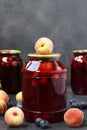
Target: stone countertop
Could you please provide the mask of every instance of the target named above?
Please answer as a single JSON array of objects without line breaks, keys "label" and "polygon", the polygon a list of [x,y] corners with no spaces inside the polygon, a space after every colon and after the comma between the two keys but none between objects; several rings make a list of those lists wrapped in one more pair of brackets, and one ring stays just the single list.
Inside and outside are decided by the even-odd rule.
[{"label": "stone countertop", "polygon": [[[0,116],[0,130],[2,129],[3,130],[14,130],[12,129],[17,130],[42,130],[42,128],[36,126],[35,123],[31,123],[27,121],[24,121],[24,122],[21,126],[17,127],[11,127],[7,126],[6,122],[5,124],[4,116]],[[70,129],[76,130],[74,129],[79,130],[87,130],[87,110],[85,110],[84,113],[85,113],[85,117],[84,122],[82,126],[76,128],[72,128],[68,126],[64,123],[64,121],[56,123],[54,123],[50,124],[50,128],[48,128],[46,129],[53,130],[60,130],[58,129],[65,130],[72,130]],[[87,96],[75,95],[73,94],[70,87],[68,87],[67,90],[67,108],[71,107],[69,105],[69,103],[70,99],[74,98],[78,100],[79,101],[87,101]],[[13,101],[14,99],[15,101],[15,95],[10,95]]]}]

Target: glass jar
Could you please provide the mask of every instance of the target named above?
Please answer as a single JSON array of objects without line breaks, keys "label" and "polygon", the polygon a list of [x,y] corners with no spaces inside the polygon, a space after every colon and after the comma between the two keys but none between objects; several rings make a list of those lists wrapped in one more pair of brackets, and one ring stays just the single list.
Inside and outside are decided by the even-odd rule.
[{"label": "glass jar", "polygon": [[9,94],[15,94],[20,91],[22,90],[22,74],[21,70],[22,66],[22,58],[21,60],[20,55],[21,51],[19,50],[0,50],[0,77],[2,89],[8,93]]},{"label": "glass jar", "polygon": [[73,53],[73,58],[71,60],[71,87],[74,94],[81,95],[87,95],[87,50],[74,50]]},{"label": "glass jar", "polygon": [[66,88],[67,74],[67,70],[66,68],[59,59],[60,55],[61,54],[45,55],[29,54],[29,60],[25,67],[24,66],[22,70],[23,74],[22,90],[23,94],[23,109],[25,116],[26,119],[31,122],[34,122],[36,118],[40,117],[44,119],[46,119],[50,122],[57,122],[63,120],[63,116],[65,111],[66,111],[66,99],[67,95]]}]

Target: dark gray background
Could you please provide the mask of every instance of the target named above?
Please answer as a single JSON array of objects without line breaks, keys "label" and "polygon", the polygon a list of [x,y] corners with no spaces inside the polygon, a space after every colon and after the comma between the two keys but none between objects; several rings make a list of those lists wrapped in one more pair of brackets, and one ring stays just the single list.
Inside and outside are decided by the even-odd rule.
[{"label": "dark gray background", "polygon": [[68,82],[70,85],[70,62],[72,55],[72,50],[77,49],[86,49],[87,45],[87,0],[0,0],[0,49],[19,49],[23,52],[21,53],[22,59],[26,61],[28,53],[36,51],[34,49],[34,45],[37,39],[41,37],[45,36],[51,39],[54,43],[54,52],[60,52],[62,55],[61,59],[63,63],[67,66],[68,70]]}]

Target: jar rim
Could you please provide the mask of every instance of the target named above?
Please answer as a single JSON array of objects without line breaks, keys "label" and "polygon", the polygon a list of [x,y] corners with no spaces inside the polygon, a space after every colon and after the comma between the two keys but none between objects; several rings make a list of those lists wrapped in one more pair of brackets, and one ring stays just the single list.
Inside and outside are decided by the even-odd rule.
[{"label": "jar rim", "polygon": [[0,54],[20,54],[22,52],[19,50],[7,49],[2,49],[4,50],[0,50]]},{"label": "jar rim", "polygon": [[82,49],[78,50],[74,50],[71,52],[76,53],[87,53],[87,50],[85,49],[80,50]]},{"label": "jar rim", "polygon": [[41,54],[33,53],[29,53],[28,55],[29,57],[42,58],[60,58],[61,56],[61,54],[59,53],[46,54]]}]

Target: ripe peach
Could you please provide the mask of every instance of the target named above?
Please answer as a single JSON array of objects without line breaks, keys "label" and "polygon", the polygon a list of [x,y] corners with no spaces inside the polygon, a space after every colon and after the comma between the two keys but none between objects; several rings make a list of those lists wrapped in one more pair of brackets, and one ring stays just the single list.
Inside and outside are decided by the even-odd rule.
[{"label": "ripe peach", "polygon": [[38,85],[36,80],[32,80],[32,87],[36,87]]},{"label": "ripe peach", "polygon": [[7,106],[6,102],[2,99],[0,99],[0,114],[4,114],[7,108]]},{"label": "ripe peach", "polygon": [[16,101],[20,103],[22,103],[22,91],[21,91],[17,93],[16,96]]},{"label": "ripe peach", "polygon": [[47,84],[47,80],[46,77],[42,77],[44,78],[40,78],[42,79],[39,81],[41,85],[46,85]]},{"label": "ripe peach", "polygon": [[55,65],[51,62],[43,62],[40,64],[39,71],[40,69],[40,74],[43,76],[51,76],[53,74],[51,72],[55,69]]},{"label": "ripe peach", "polygon": [[36,41],[35,45],[35,49],[38,54],[51,54],[53,50],[53,42],[48,38],[46,37],[42,37]]},{"label": "ripe peach", "polygon": [[12,107],[10,108],[6,111],[4,116],[5,122],[6,122],[8,126],[19,126],[23,123],[24,119],[24,114],[22,110],[20,108],[16,107]]},{"label": "ripe peach", "polygon": [[71,108],[67,110],[64,115],[64,120],[67,125],[71,127],[77,127],[81,125],[82,125],[84,117],[84,115],[83,111],[77,108]]},{"label": "ripe peach", "polygon": [[0,99],[3,99],[7,104],[9,100],[9,96],[4,90],[0,90]]},{"label": "ripe peach", "polygon": [[55,69],[55,65],[51,62],[45,62],[45,61],[41,63],[39,69],[42,71],[51,71]]}]

